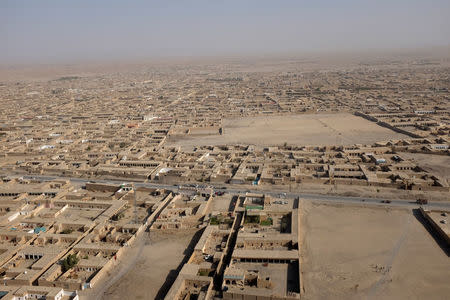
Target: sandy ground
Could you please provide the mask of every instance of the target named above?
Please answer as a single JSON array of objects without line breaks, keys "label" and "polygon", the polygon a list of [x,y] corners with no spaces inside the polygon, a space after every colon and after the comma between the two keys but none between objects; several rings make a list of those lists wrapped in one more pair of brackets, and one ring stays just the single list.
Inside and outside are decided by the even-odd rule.
[{"label": "sandy ground", "polygon": [[92,289],[85,290],[80,293],[81,299],[156,299],[160,290],[167,278],[176,278],[176,269],[185,257],[185,252],[197,230],[186,230],[175,232],[166,233],[158,232],[144,233],[144,235],[118,264],[116,268],[112,270],[110,276],[106,278]]},{"label": "sandy ground", "polygon": [[232,199],[232,195],[228,194],[226,194],[222,196],[216,196],[215,195],[214,200],[212,203],[211,211],[214,212],[219,212],[228,211],[230,207],[230,204]]},{"label": "sandy ground", "polygon": [[301,247],[303,284],[305,292],[303,299],[447,299],[450,294],[450,259],[424,227],[409,210],[397,210],[386,208],[367,208],[348,206],[333,206],[302,201],[301,208],[303,217],[301,229],[303,240]]},{"label": "sandy ground", "polygon": [[181,231],[169,233],[150,232],[150,242],[145,246],[144,250],[135,267],[122,277],[119,283],[109,288],[102,299],[156,299],[159,291],[169,274],[174,275],[171,271],[176,269],[183,259],[185,255],[185,251],[189,244],[195,232],[196,231]]},{"label": "sandy ground", "polygon": [[224,131],[223,135],[188,137],[178,140],[169,140],[169,144],[186,147],[203,145],[234,144],[277,145],[286,143],[294,145],[318,145],[351,144],[359,143],[366,144],[384,140],[406,138],[406,136],[395,132],[362,118],[348,113],[339,113],[337,114],[311,114],[280,116],[266,116],[235,119],[225,119],[223,123]]}]

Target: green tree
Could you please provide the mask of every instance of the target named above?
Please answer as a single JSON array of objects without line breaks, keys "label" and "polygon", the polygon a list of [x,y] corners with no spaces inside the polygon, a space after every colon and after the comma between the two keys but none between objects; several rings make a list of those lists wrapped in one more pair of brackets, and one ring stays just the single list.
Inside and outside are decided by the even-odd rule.
[{"label": "green tree", "polygon": [[79,259],[76,254],[69,254],[62,262],[63,272],[65,272],[74,267],[79,261]]}]

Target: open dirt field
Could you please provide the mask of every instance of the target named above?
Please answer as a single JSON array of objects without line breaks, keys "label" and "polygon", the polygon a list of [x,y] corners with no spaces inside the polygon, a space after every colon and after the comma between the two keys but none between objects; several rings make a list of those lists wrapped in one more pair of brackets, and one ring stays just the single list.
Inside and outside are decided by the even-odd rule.
[{"label": "open dirt field", "polygon": [[[127,254],[120,262],[119,267],[111,272],[111,276],[94,288],[94,289],[81,292],[81,299],[161,299],[162,292],[161,289],[165,282],[176,278],[177,272],[175,271],[183,260],[196,230],[187,230],[178,232],[164,233],[156,232],[146,233],[141,242],[143,246],[138,245]],[[123,269],[127,270],[117,279],[115,275],[122,272]],[[116,281],[111,284],[111,280]]]},{"label": "open dirt field", "polygon": [[229,194],[226,194],[222,196],[215,196],[214,200],[212,203],[212,207],[211,211],[215,212],[216,211],[228,211],[230,207],[231,202],[233,197]]},{"label": "open dirt field", "polygon": [[303,214],[301,231],[303,235],[302,252],[302,271],[305,294],[303,299],[447,299],[450,294],[450,287],[448,280],[450,276],[450,261],[448,256],[410,210],[397,210],[385,208],[369,208],[345,206],[335,206],[319,204],[303,201],[300,206]]},{"label": "open dirt field", "polygon": [[202,145],[235,144],[278,145],[286,143],[293,145],[321,145],[344,144],[353,144],[360,143],[365,144],[383,140],[405,138],[406,136],[395,132],[362,118],[348,113],[339,113],[337,114],[310,114],[283,116],[270,116],[252,117],[236,119],[225,119],[223,123],[224,131],[224,135],[218,135],[194,137],[189,137],[178,140],[169,140],[169,144],[186,147]]}]

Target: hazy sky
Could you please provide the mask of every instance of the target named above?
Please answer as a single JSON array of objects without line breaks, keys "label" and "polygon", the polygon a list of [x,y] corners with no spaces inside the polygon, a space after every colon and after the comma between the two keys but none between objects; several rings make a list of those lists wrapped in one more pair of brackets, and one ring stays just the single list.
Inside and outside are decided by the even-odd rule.
[{"label": "hazy sky", "polygon": [[91,0],[55,1],[39,0],[0,0],[0,63],[35,62],[56,62],[104,59],[129,59],[171,56],[234,55],[267,54],[341,50],[364,50],[394,48],[414,48],[432,46],[446,46],[450,44],[450,0],[299,0],[295,1],[271,0],[240,1],[228,0],[139,1]]}]

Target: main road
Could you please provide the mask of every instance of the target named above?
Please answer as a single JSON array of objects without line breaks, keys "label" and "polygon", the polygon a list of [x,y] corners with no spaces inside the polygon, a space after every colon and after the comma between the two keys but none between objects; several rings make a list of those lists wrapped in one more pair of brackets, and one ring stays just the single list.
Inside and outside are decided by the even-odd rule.
[{"label": "main road", "polygon": [[[271,196],[278,197],[294,198],[305,199],[313,201],[344,204],[362,204],[395,207],[399,207],[416,208],[420,206],[413,200],[409,201],[407,200],[389,199],[362,197],[353,197],[337,195],[312,194],[297,192],[271,191],[242,187],[236,187],[236,185],[210,185],[214,191],[221,191],[232,194],[242,194],[247,192],[258,193],[264,193]],[[110,184],[133,183],[137,187],[162,188],[178,192],[180,189],[180,185],[172,185],[150,182],[139,182],[127,180],[107,179],[90,179],[66,177],[35,175],[23,175],[23,178],[28,179],[35,179],[43,181],[62,180],[69,180],[74,183],[83,184],[91,182]],[[450,201],[443,201],[441,202],[428,202],[424,207],[437,210],[450,210]]]}]

